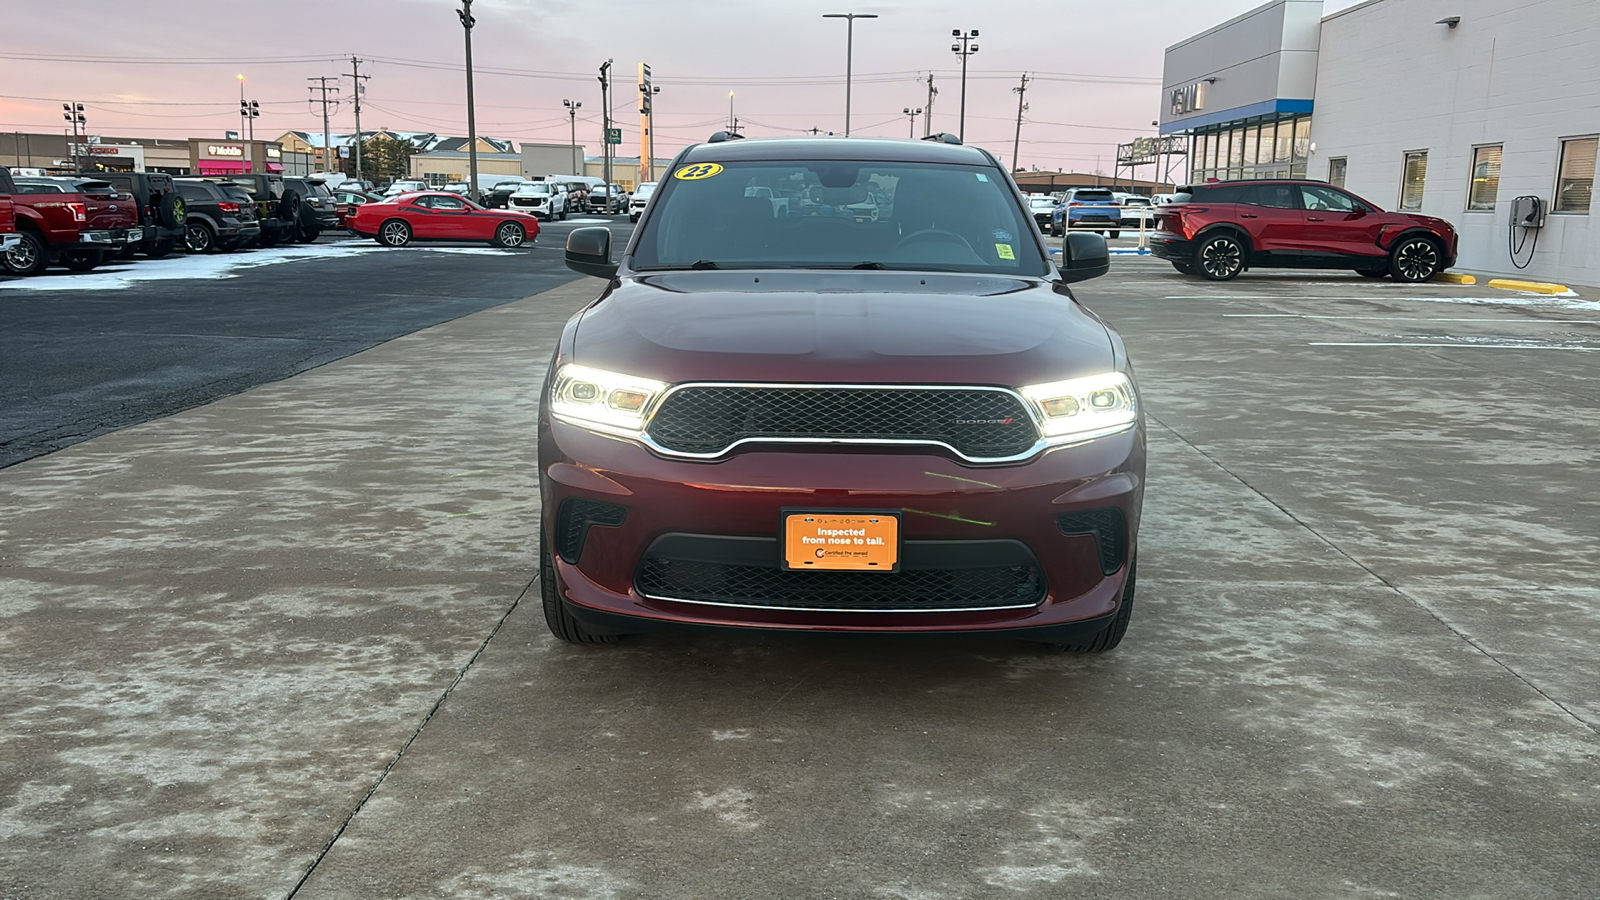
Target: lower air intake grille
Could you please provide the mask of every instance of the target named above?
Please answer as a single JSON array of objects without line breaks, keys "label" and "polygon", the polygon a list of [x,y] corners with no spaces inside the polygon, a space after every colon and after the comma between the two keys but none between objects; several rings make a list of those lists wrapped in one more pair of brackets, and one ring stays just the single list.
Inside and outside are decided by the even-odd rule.
[{"label": "lower air intake grille", "polygon": [[1058,518],[1059,529],[1066,535],[1089,535],[1095,537],[1101,568],[1104,575],[1112,575],[1126,563],[1128,545],[1127,529],[1124,515],[1121,509],[1113,507],[1061,514]]},{"label": "lower air intake grille", "polygon": [[626,508],[619,505],[598,501],[576,498],[569,498],[563,502],[559,510],[556,530],[557,540],[557,551],[563,560],[570,564],[576,564],[580,557],[589,528],[594,525],[615,527],[621,525],[626,516]]},{"label": "lower air intake grille", "polygon": [[877,612],[1000,609],[1038,605],[1044,595],[1045,583],[1042,573],[1035,564],[963,569],[925,569],[888,573],[866,572],[794,572],[768,566],[740,565],[649,557],[642,560],[635,582],[642,595],[655,598],[775,609]]}]

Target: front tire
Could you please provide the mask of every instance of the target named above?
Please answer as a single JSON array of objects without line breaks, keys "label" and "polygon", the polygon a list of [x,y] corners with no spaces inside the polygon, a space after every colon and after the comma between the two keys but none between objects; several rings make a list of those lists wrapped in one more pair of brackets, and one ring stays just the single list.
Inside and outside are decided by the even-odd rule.
[{"label": "front tire", "polygon": [[492,244],[497,247],[508,248],[514,248],[522,246],[526,239],[526,231],[521,224],[513,222],[505,222],[498,226]]},{"label": "front tire", "polygon": [[1194,275],[1194,269],[1192,264],[1178,261],[1170,261],[1175,270],[1184,275]]},{"label": "front tire", "polygon": [[1430,281],[1442,269],[1442,254],[1435,242],[1423,237],[1403,238],[1391,251],[1388,272],[1395,282],[1418,283]]},{"label": "front tire", "polygon": [[580,644],[605,644],[617,642],[619,636],[594,633],[586,628],[568,611],[556,585],[554,567],[546,537],[541,533],[540,546],[541,562],[539,579],[542,603],[548,628],[555,637],[567,643]]},{"label": "front tire", "polygon": [[1109,234],[1110,237],[1114,239],[1119,238],[1121,233],[1119,229],[1118,231],[1111,231]]},{"label": "front tire", "polygon": [[1244,270],[1244,248],[1239,239],[1232,235],[1224,233],[1214,235],[1206,239],[1196,248],[1195,255],[1194,268],[1202,277],[1212,281],[1226,281],[1235,278]]},{"label": "front tire", "polygon": [[398,248],[406,246],[412,240],[412,231],[410,227],[404,220],[392,219],[383,223],[380,227],[377,241],[385,246]]}]

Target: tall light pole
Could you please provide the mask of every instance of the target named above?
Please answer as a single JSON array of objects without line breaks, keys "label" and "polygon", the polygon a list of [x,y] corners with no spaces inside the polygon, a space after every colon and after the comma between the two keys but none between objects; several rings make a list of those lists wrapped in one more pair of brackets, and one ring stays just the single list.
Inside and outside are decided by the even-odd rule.
[{"label": "tall light pole", "polygon": [[729,110],[728,131],[732,133],[736,132],[736,120],[734,110],[734,104],[735,92],[730,89],[729,96]]},{"label": "tall light pole", "polygon": [[610,121],[611,110],[609,96],[609,72],[614,61],[613,57],[609,59],[599,67],[600,74],[599,78],[602,92],[603,146],[603,177],[606,184],[610,185],[613,181],[610,135],[611,130]]},{"label": "tall light pole", "polygon": [[73,131],[73,141],[72,154],[73,168],[76,173],[84,170],[80,158],[80,148],[81,142],[79,138],[80,125],[86,137],[86,120],[83,103],[63,103],[64,119],[72,123]]},{"label": "tall light pole", "polygon": [[573,174],[579,176],[584,175],[580,168],[580,162],[577,149],[575,134],[575,118],[578,110],[582,105],[581,101],[575,101],[568,99],[563,99],[563,105],[568,110],[571,127],[571,146],[570,150],[571,162],[574,169]]},{"label": "tall light pole", "polygon": [[1023,114],[1028,108],[1024,100],[1028,82],[1030,78],[1025,72],[1021,77],[1021,83],[1019,87],[1011,89],[1019,95],[1019,102],[1014,143],[1013,159],[1011,169],[1014,174],[1017,169],[1020,140],[1020,132]]},{"label": "tall light pole", "polygon": [[469,166],[469,198],[476,201],[479,197],[475,120],[475,108],[473,90],[472,44],[471,37],[475,19],[471,13],[472,0],[462,0],[462,9],[457,11],[465,33],[465,54],[466,78]]},{"label": "tall light pole", "polygon": [[908,116],[910,123],[910,129],[907,137],[915,139],[915,118],[923,112],[923,108],[917,108],[905,107],[902,112]]},{"label": "tall light pole", "polygon": [[245,98],[245,77],[241,72],[237,76],[240,89],[240,105],[241,125],[239,130],[241,139],[244,137],[246,130],[246,119],[248,108]]},{"label": "tall light pole", "polygon": [[823,18],[845,18],[847,22],[847,72],[846,95],[845,124],[844,134],[847,138],[850,134],[851,102],[853,67],[853,24],[856,19],[874,19],[879,17],[875,14],[847,13],[843,14],[824,14]]},{"label": "tall light pole", "polygon": [[960,111],[958,130],[958,136],[964,144],[964,126],[968,57],[977,52],[979,48],[975,41],[979,34],[977,28],[965,33],[957,28],[951,34],[959,40],[952,45],[952,51],[961,57],[962,65]]}]

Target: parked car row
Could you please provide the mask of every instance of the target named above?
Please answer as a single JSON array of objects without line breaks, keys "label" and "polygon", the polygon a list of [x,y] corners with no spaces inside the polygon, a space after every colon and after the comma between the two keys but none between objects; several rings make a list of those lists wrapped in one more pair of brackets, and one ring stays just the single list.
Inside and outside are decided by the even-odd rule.
[{"label": "parked car row", "polygon": [[35,275],[54,265],[87,272],[111,258],[128,258],[137,253],[156,259],[180,249],[195,253],[242,248],[249,245],[271,246],[285,241],[312,242],[324,232],[341,227],[343,207],[320,180],[272,174],[178,177],[157,173],[87,173],[72,175],[14,177],[8,169],[0,167],[0,262],[10,274]]}]

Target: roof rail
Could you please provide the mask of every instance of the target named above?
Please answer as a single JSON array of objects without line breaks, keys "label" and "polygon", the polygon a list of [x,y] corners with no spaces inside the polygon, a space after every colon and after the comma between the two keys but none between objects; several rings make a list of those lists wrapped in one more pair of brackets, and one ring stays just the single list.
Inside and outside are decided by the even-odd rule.
[{"label": "roof rail", "polygon": [[708,140],[709,143],[718,143],[733,140],[740,140],[745,139],[745,136],[736,132],[720,131],[713,134]]},{"label": "roof rail", "polygon": [[962,145],[962,140],[954,134],[941,132],[927,135],[922,138],[922,140],[929,141],[936,141],[949,144]]}]

